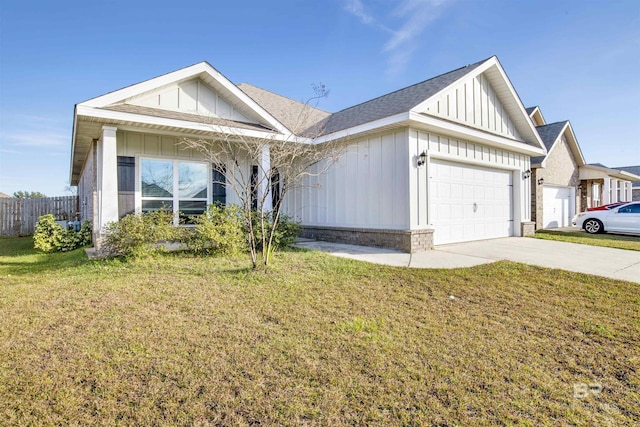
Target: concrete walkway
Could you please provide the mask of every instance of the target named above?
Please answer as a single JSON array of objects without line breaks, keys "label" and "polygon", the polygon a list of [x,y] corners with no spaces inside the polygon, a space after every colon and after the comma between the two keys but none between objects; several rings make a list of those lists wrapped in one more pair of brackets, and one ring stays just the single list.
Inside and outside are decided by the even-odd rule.
[{"label": "concrete walkway", "polygon": [[434,250],[410,255],[394,250],[310,240],[300,240],[294,246],[327,252],[337,256],[386,265],[420,268],[453,268],[468,267],[503,260],[519,262],[546,267],[596,275],[640,283],[640,252],[635,251],[592,246],[531,238],[512,237],[505,238],[438,246]]}]

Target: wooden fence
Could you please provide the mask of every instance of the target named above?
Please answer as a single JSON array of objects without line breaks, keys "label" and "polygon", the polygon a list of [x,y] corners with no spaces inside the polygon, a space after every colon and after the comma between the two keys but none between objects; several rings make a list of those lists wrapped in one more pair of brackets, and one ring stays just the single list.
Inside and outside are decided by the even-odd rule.
[{"label": "wooden fence", "polygon": [[78,210],[78,196],[64,196],[62,197],[54,197],[27,199],[15,198],[0,198],[0,235],[5,236],[23,236],[32,235],[39,217],[48,214],[53,214],[57,220],[73,220]]}]

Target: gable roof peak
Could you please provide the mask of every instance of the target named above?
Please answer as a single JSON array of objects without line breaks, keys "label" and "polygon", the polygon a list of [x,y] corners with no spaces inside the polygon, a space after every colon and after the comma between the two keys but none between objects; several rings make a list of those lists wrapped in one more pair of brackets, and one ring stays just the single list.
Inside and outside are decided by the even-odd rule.
[{"label": "gable roof peak", "polygon": [[493,57],[455,69],[428,79],[377,97],[341,110],[328,117],[322,124],[323,135],[329,134],[398,114],[408,112],[439,92],[462,78],[494,58]]},{"label": "gable roof peak", "polygon": [[333,114],[337,114],[349,109],[358,107],[364,104],[370,103],[383,98],[423,85],[451,74],[458,73],[463,70],[471,71],[489,60],[496,57],[492,55],[492,57],[470,64],[463,66],[453,70],[448,71],[427,79],[395,90],[384,94],[379,96],[345,108]]}]

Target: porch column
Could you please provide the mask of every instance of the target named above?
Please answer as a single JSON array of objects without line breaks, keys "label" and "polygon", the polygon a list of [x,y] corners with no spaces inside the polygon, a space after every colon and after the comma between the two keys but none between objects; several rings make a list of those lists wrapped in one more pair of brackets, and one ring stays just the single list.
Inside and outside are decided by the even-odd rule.
[{"label": "porch column", "polygon": [[[270,152],[270,146],[266,144],[261,149],[259,164],[259,173],[263,176],[259,176],[258,197],[260,201],[264,200],[263,207],[265,211],[270,211],[272,208],[272,195],[270,186],[271,182]],[[259,205],[257,209],[261,209]]]},{"label": "porch column", "polygon": [[603,192],[603,205],[611,203],[610,196],[611,192],[610,191],[611,180],[610,178],[606,178],[604,179]]},{"label": "porch column", "polygon": [[103,233],[106,225],[111,222],[118,221],[118,194],[117,171],[117,151],[116,134],[117,128],[113,126],[103,126],[102,131],[102,137],[98,142],[98,206],[99,231]]}]

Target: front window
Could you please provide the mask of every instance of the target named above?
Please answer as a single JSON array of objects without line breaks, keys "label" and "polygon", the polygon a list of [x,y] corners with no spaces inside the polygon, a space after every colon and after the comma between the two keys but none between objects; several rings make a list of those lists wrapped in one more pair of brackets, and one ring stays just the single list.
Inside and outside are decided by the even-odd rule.
[{"label": "front window", "polygon": [[203,163],[169,160],[141,159],[141,212],[148,212],[162,209],[166,209],[174,213],[177,222],[178,216],[185,222],[189,222],[189,217],[201,214],[205,211],[208,199],[209,183],[209,168],[207,164]]}]

